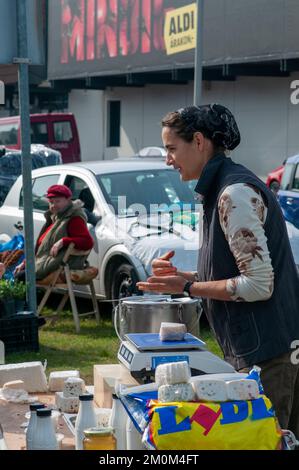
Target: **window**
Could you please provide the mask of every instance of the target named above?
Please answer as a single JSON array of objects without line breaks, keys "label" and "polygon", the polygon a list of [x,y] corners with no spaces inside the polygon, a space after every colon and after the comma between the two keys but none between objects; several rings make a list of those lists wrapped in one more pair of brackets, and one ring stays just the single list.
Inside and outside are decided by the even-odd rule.
[{"label": "window", "polygon": [[[171,170],[145,170],[143,171],[136,171],[98,175],[97,179],[101,187],[108,204],[112,205],[116,214],[125,216],[126,215],[135,215],[133,204],[138,204],[143,205],[146,209],[147,213],[150,213],[151,205],[161,205],[170,206],[175,203],[181,206],[184,204],[190,205],[190,209],[194,209],[195,205],[195,201],[193,192],[187,184],[181,181],[178,173]],[[122,196],[126,197],[125,206],[118,198]]]},{"label": "window", "polygon": [[[49,187],[53,185],[58,183],[60,175],[48,175],[37,178],[33,180],[32,188],[33,210],[38,211],[46,211],[48,208],[48,201],[45,196]],[[23,208],[23,188],[20,194],[20,200],[19,204],[20,208]]]},{"label": "window", "polygon": [[299,163],[296,168],[295,174],[292,187],[293,190],[299,190]]},{"label": "window", "polygon": [[94,208],[95,202],[94,198],[86,182],[80,178],[76,177],[77,176],[68,175],[65,180],[64,184],[70,188],[73,194],[72,200],[80,199],[84,204],[84,208],[88,210],[89,212],[93,212]]},{"label": "window", "polygon": [[107,147],[120,147],[120,135],[121,113],[121,101],[108,101],[107,106],[107,121],[108,125],[107,130]]},{"label": "window", "polygon": [[292,174],[293,174],[294,166],[293,164],[289,163],[287,165],[286,163],[284,170],[281,182],[281,189],[284,190],[290,190]]},{"label": "window", "polygon": [[73,138],[71,123],[68,121],[58,121],[53,123],[54,135],[54,140],[57,142],[70,142]]},{"label": "window", "polygon": [[18,141],[18,130],[19,126],[18,122],[13,124],[0,124],[0,145],[17,145]]},{"label": "window", "polygon": [[35,122],[31,123],[31,143],[38,144],[45,144],[49,143],[47,123],[38,122]]}]

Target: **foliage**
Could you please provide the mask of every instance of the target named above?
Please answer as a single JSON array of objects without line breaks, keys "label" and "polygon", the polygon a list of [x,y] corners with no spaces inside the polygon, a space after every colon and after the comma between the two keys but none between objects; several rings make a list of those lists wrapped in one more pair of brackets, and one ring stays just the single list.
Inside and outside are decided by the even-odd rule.
[{"label": "foliage", "polygon": [[1,281],[0,279],[0,299],[5,300],[14,299],[21,300],[25,300],[26,296],[26,284],[22,282],[14,281],[10,281],[2,279]]}]

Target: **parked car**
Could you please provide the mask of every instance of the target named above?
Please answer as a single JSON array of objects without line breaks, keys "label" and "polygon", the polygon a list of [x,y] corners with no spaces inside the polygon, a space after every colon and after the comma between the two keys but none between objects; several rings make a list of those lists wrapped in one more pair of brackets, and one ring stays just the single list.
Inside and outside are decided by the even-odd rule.
[{"label": "parked car", "polygon": [[290,242],[295,261],[299,271],[299,155],[295,155],[287,159],[285,165],[280,188],[278,195],[278,199],[281,206],[284,217],[286,221]]},{"label": "parked car", "polygon": [[284,167],[286,160],[284,160],[283,164],[271,171],[268,175],[266,181],[266,183],[269,188],[276,193],[279,189],[281,182],[282,174],[283,176]]},{"label": "parked car", "polygon": [[299,229],[299,155],[295,155],[295,156],[288,158],[285,165],[279,193],[278,192],[278,197],[285,219]]},{"label": "parked car", "polygon": [[[42,144],[61,152],[63,163],[81,162],[81,154],[79,136],[74,115],[71,113],[46,113],[44,114],[34,114],[30,115],[31,131],[31,144]],[[0,119],[0,145],[4,145],[6,148],[19,150],[21,147],[20,120],[20,116],[6,117]]]},{"label": "parked car", "polygon": [[[159,160],[133,157],[127,160],[117,160],[61,165],[37,169],[32,172],[33,209],[35,240],[44,222],[43,212],[49,207],[45,196],[47,188],[54,184],[65,184],[71,188],[75,199],[80,198],[84,203],[93,224],[89,226],[96,243],[89,257],[90,264],[99,267],[99,275],[95,282],[95,287],[98,297],[105,297],[109,299],[116,299],[136,293],[135,283],[139,280],[145,280],[151,272],[151,260],[172,249],[177,253],[173,261],[180,269],[196,271],[200,235],[198,222],[200,207],[196,203],[191,186],[181,181],[179,173]],[[16,234],[15,225],[19,226],[23,224],[23,204],[22,177],[18,177],[0,209],[0,233],[12,236]]]}]

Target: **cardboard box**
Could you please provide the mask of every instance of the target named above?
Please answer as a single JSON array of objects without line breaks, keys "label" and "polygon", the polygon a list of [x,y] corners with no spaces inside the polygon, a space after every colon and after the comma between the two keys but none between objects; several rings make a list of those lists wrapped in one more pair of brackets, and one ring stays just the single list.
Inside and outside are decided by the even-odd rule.
[{"label": "cardboard box", "polygon": [[94,398],[96,405],[102,408],[112,408],[112,395],[115,391],[115,386],[116,382],[126,385],[134,386],[139,385],[137,381],[133,378],[127,368],[121,364],[111,364],[107,365],[94,365]]}]

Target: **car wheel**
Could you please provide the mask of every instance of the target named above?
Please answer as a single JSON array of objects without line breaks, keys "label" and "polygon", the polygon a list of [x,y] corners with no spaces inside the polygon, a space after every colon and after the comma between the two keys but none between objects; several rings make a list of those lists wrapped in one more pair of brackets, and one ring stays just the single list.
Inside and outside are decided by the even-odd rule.
[{"label": "car wheel", "polygon": [[277,194],[278,191],[280,187],[279,182],[275,180],[273,180],[270,184],[269,186],[270,190],[276,194]]},{"label": "car wheel", "polygon": [[117,268],[114,274],[112,282],[111,293],[111,297],[115,303],[116,299],[120,299],[134,295],[142,294],[136,287],[136,283],[138,282],[138,276],[135,270],[132,265],[125,263]]}]

